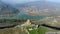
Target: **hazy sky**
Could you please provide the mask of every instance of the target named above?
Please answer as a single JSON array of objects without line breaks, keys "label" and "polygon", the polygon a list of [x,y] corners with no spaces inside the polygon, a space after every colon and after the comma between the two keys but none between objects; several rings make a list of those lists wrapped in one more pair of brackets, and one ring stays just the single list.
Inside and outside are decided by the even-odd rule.
[{"label": "hazy sky", "polygon": [[[12,4],[19,3],[23,3],[33,1],[41,1],[39,0],[0,0],[1,1],[5,2],[6,3]],[[45,0],[47,1],[56,2],[60,2],[60,0]]]},{"label": "hazy sky", "polygon": [[59,2],[60,4],[60,0],[49,0],[47,1],[55,2]]},{"label": "hazy sky", "polygon": [[6,3],[23,3],[33,1],[39,1],[37,0],[0,0],[1,1],[5,2]]}]

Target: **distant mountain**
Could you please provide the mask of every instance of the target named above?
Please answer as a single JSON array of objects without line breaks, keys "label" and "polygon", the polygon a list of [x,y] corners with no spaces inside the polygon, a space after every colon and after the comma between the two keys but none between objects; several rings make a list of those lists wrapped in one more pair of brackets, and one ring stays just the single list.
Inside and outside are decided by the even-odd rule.
[{"label": "distant mountain", "polygon": [[13,8],[13,7],[6,4],[2,2],[0,2],[0,16],[12,16],[13,14],[13,16],[19,13],[19,10],[15,8]]},{"label": "distant mountain", "polygon": [[[6,5],[6,4],[0,2],[0,15],[3,15],[6,16],[6,15],[11,15],[14,16],[13,18],[15,17],[15,18],[22,18],[23,17],[23,18],[40,18],[40,16],[60,16],[60,3],[48,2],[48,1],[45,2],[45,1],[35,1],[35,2],[28,2],[28,3],[16,4],[17,5],[11,6],[11,5]],[[15,16],[14,15],[15,15]]]},{"label": "distant mountain", "polygon": [[38,1],[34,2],[30,2],[22,4],[18,4],[15,6],[20,12],[21,10],[21,14],[22,13],[33,16],[36,15],[42,16],[41,15],[45,16],[43,15],[48,16],[55,16],[60,14],[60,3],[49,2],[47,1],[48,2],[42,1]]}]

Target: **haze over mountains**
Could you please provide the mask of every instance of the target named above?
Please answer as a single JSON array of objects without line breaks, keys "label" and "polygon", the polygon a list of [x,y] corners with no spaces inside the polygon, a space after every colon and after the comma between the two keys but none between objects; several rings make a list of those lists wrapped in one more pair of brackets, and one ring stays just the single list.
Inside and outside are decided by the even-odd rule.
[{"label": "haze over mountains", "polygon": [[8,15],[6,16],[11,15],[16,15],[19,11],[15,8],[13,8],[13,7],[6,4],[2,2],[0,2],[0,15],[6,15],[4,16]]},{"label": "haze over mountains", "polygon": [[[1,7],[0,11],[0,15],[4,15],[11,14],[12,15],[13,14],[17,14],[16,17],[20,17],[18,16],[22,17],[21,16],[25,17],[23,15],[29,16],[35,16],[33,17],[38,16],[60,16],[59,13],[60,15],[60,3],[49,2],[47,1],[48,2],[42,1],[37,1],[33,2],[30,2],[21,4],[17,4],[13,6],[8,5],[1,3],[0,4],[0,9]],[[20,14],[24,14],[22,15]]]},{"label": "haze over mountains", "polygon": [[[47,2],[42,1],[39,1],[35,2],[31,2],[23,4],[21,7],[22,7],[22,10],[23,13],[30,15],[51,15],[55,14],[60,13],[60,9],[59,11],[60,7],[60,4],[59,3]],[[17,6],[19,7],[21,6],[20,5]],[[20,9],[21,9],[21,8],[19,8]]]}]

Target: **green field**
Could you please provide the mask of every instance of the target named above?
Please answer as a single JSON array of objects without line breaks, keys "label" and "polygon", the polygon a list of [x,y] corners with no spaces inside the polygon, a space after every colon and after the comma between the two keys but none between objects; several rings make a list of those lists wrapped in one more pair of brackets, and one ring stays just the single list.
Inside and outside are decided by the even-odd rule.
[{"label": "green field", "polygon": [[39,28],[35,30],[35,29],[31,31],[30,32],[29,30],[30,34],[45,34],[47,32],[51,31],[52,32],[56,32],[58,30],[51,29],[46,27],[40,26]]}]

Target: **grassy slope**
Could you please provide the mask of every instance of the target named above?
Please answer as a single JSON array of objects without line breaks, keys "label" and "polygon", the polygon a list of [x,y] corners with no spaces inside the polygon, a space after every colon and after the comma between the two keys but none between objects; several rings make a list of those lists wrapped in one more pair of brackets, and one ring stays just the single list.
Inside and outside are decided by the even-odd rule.
[{"label": "grassy slope", "polygon": [[40,26],[39,28],[35,30],[30,31],[29,30],[30,34],[45,34],[45,33],[50,31],[54,32],[58,30],[54,30],[46,27]]}]

